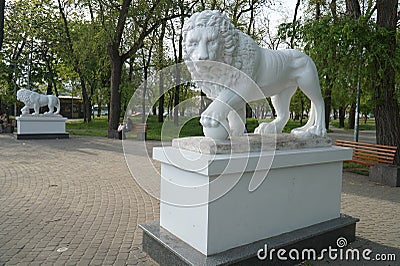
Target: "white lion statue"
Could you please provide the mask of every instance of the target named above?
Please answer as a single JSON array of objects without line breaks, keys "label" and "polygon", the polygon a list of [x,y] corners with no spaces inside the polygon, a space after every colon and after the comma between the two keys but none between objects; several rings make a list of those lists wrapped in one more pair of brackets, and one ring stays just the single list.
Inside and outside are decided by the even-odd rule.
[{"label": "white lion statue", "polygon": [[[193,79],[199,81],[199,86],[207,96],[214,100],[202,114],[200,121],[206,136],[211,128],[227,127],[230,135],[235,136],[243,135],[245,128],[245,106],[249,99],[271,97],[272,103],[276,111],[276,118],[270,123],[261,123],[254,131],[259,134],[281,133],[289,118],[289,107],[291,98],[298,87],[311,99],[311,106],[309,121],[302,127],[292,130],[292,134],[303,136],[326,136],[324,102],[322,96],[316,67],[310,57],[299,51],[291,49],[287,50],[270,50],[259,47],[251,37],[238,30],[226,16],[218,11],[206,10],[193,14],[185,24],[183,30],[184,52],[184,59]],[[218,62],[239,70],[247,76],[251,82],[240,83],[240,88],[234,88],[225,86],[211,85],[203,80],[208,81],[211,75],[218,76],[211,80],[227,85],[226,80],[235,80],[235,76],[226,71],[218,71],[217,67],[212,67]],[[224,134],[213,135],[209,133],[210,137],[223,139],[228,136]]]},{"label": "white lion statue", "polygon": [[[39,115],[39,111],[40,107],[44,106],[48,106],[49,110],[49,111],[44,113],[45,115],[49,114],[55,114],[55,115],[59,114],[60,110],[60,103],[59,99],[55,96],[51,95],[45,95],[34,92],[25,89],[21,89],[17,91],[17,100],[18,100],[24,103],[25,105],[21,110],[22,114],[24,115],[29,114],[29,110],[33,108],[35,112],[31,115]],[[55,113],[54,113],[54,109],[56,106],[57,110]]]}]

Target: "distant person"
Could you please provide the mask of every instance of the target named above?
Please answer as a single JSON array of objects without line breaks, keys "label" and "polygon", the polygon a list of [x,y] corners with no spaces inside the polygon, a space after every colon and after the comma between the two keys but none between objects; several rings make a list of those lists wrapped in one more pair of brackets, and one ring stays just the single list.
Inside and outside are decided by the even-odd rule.
[{"label": "distant person", "polygon": [[120,123],[117,130],[118,132],[118,138],[122,140],[122,139],[126,139],[125,138],[126,125],[124,123]]},{"label": "distant person", "polygon": [[118,127],[117,131],[120,132],[125,130],[125,125],[122,123],[120,123]]},{"label": "distant person", "polygon": [[3,133],[4,132],[7,125],[8,119],[7,120],[7,116],[5,113],[1,115],[0,118],[0,133]]}]

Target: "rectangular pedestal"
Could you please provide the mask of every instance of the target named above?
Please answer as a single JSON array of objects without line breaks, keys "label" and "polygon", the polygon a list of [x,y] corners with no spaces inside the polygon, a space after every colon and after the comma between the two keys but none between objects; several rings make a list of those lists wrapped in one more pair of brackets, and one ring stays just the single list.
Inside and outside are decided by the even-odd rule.
[{"label": "rectangular pedestal", "polygon": [[66,125],[67,118],[59,116],[22,116],[17,118],[17,139],[28,139],[67,138],[70,136],[66,131]]},{"label": "rectangular pedestal", "polygon": [[351,158],[351,149],[334,146],[330,147],[274,151],[228,154],[206,155],[171,147],[154,149],[153,157],[161,162],[161,183],[160,226],[185,242],[206,256],[223,252],[227,250],[334,219],[340,218],[340,206],[342,175],[342,161]]},{"label": "rectangular pedestal", "polygon": [[[310,250],[315,251],[317,255],[322,249],[337,248],[337,238],[345,238],[348,243],[355,241],[355,231],[357,219],[351,217],[346,215],[342,215],[338,218],[270,238],[264,239],[242,246],[231,249],[214,255],[208,256],[202,254],[189,245],[166,230],[159,226],[158,222],[153,222],[139,226],[143,229],[143,250],[153,259],[161,265],[264,265],[293,265],[305,260],[316,260]],[[278,249],[284,249],[287,257],[288,252],[294,249],[304,256],[297,259],[280,260],[276,255]],[[275,248],[275,256],[268,256],[263,260],[259,259],[257,252],[261,249],[265,250],[266,245],[268,252]],[[307,249],[307,253],[302,251]]]}]

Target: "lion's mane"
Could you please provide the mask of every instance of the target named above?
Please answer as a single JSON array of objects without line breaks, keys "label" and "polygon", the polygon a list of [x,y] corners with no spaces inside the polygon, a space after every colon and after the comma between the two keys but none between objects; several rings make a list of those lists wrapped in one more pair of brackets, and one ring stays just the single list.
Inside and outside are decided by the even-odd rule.
[{"label": "lion's mane", "polygon": [[26,104],[25,105],[29,107],[33,107],[34,103],[32,101],[30,96],[35,93],[29,90],[23,89],[21,89],[17,91],[17,99],[22,102]]},{"label": "lion's mane", "polygon": [[[185,24],[183,30],[183,42],[186,43],[186,37],[189,31],[199,27],[209,28],[213,28],[213,31],[217,33],[217,38],[221,38],[224,48],[224,55],[222,59],[217,60],[234,67],[242,71],[251,77],[254,77],[254,69],[256,57],[256,49],[257,45],[250,36],[247,35],[238,30],[232,23],[230,19],[226,17],[226,15],[215,10],[206,10],[206,11],[195,13],[191,17]],[[190,61],[190,56],[185,49],[184,58],[185,62]]]}]

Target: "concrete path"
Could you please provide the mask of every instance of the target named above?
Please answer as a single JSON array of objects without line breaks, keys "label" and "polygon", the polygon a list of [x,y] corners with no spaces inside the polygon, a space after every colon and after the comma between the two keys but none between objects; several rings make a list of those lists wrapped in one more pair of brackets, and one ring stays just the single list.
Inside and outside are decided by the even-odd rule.
[{"label": "concrete path", "polygon": [[[354,141],[354,134],[353,130],[348,130],[341,128],[337,128],[330,126],[330,130],[333,132],[327,134],[332,138],[333,142],[337,139],[347,140]],[[361,142],[372,143],[376,144],[376,134],[375,130],[364,130],[359,132],[359,141]]]},{"label": "concrete path", "polygon": [[[102,138],[74,136],[65,140],[16,140],[13,135],[0,134],[0,265],[28,264],[69,265],[155,265],[140,249],[142,233],[137,224],[159,219],[159,202],[144,192],[131,175],[125,161],[121,141]],[[400,265],[400,188],[392,188],[372,183],[362,176],[344,173],[342,204],[342,212],[360,219],[357,229],[358,240],[350,246],[362,249],[370,248],[377,253],[397,253],[397,262],[387,262],[379,264],[370,262],[359,262],[359,265]],[[358,265],[354,262],[333,262],[327,259],[312,265]],[[149,166],[143,163],[136,171],[146,173]],[[158,143],[149,142],[150,147]]]}]

